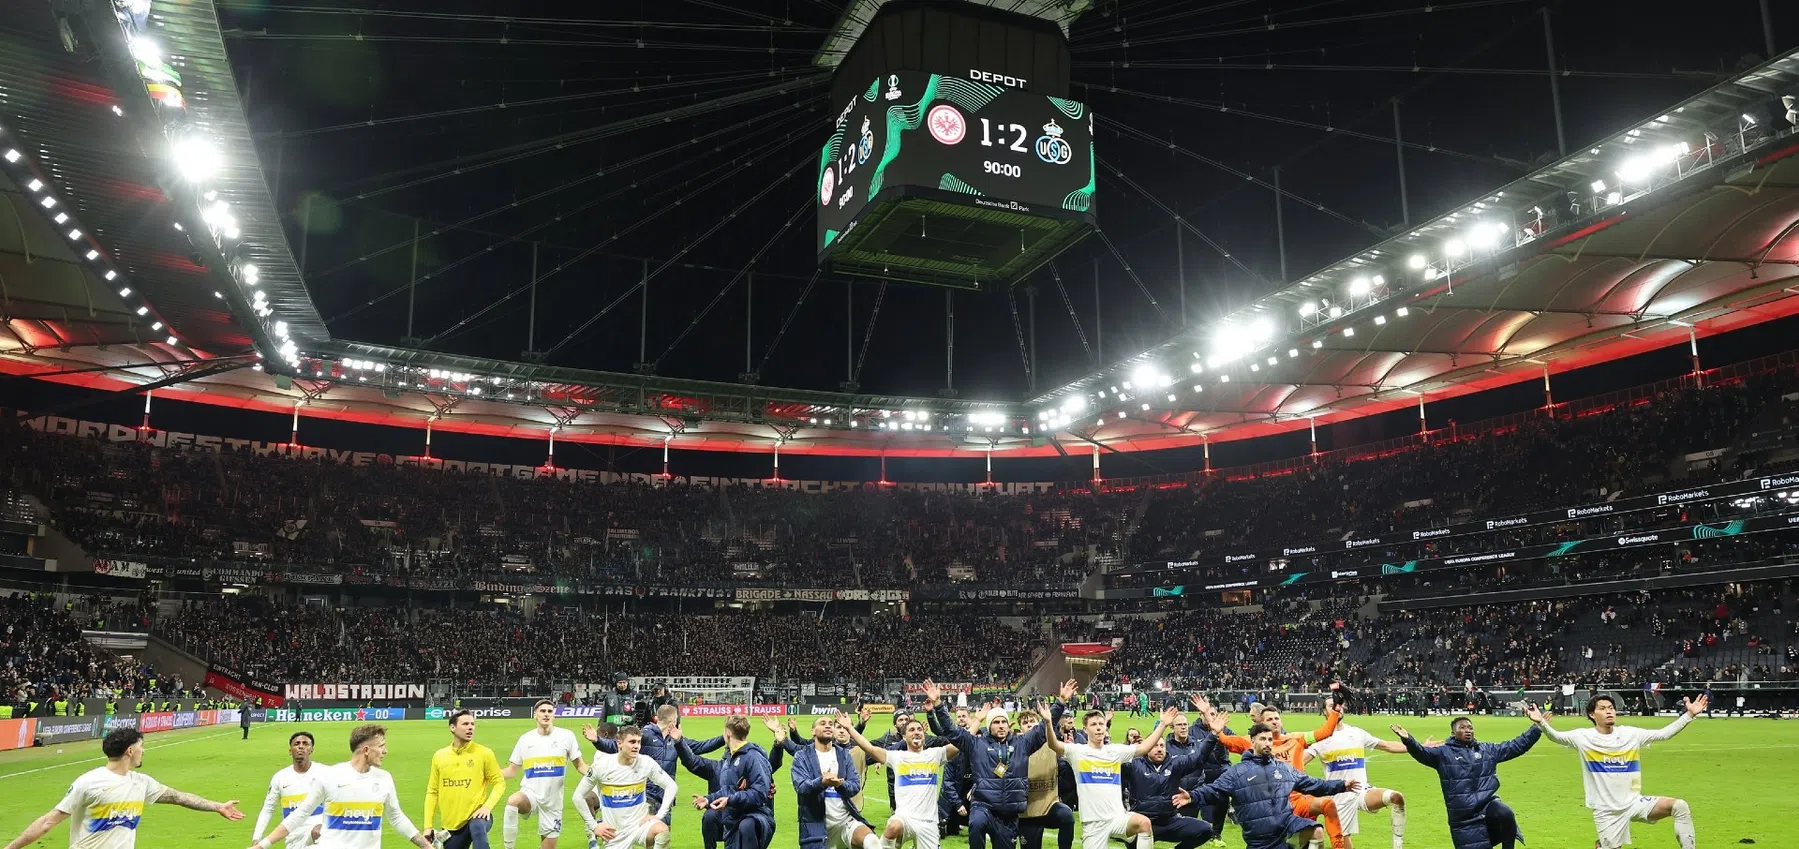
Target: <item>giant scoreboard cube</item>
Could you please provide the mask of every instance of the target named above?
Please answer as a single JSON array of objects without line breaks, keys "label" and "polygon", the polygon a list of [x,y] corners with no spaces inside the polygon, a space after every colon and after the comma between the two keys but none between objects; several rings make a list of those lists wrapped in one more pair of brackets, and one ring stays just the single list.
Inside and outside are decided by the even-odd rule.
[{"label": "giant scoreboard cube", "polygon": [[872,80],[839,109],[834,130],[821,151],[817,170],[818,249],[821,266],[834,273],[980,290],[1017,281],[1084,237],[1095,226],[1095,169],[1092,115],[1082,102],[1028,91],[1002,75],[971,70],[963,77],[903,69]]}]

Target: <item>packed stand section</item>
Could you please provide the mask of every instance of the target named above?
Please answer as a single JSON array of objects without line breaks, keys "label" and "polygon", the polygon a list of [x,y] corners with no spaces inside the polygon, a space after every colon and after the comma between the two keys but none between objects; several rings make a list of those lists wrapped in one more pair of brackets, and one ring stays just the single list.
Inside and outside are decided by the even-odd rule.
[{"label": "packed stand section", "polygon": [[869,617],[820,616],[815,613],[611,614],[567,606],[541,605],[530,618],[492,608],[433,610],[356,607],[338,610],[318,605],[283,605],[250,595],[188,601],[155,623],[157,635],[202,657],[267,681],[412,680],[443,678],[459,683],[489,684],[530,678],[542,682],[604,682],[617,670],[817,680],[839,677],[856,680],[902,677],[1010,684],[1043,655],[1041,635],[962,617],[919,619],[884,615]]},{"label": "packed stand section", "polygon": [[[1665,477],[1672,456],[1727,446],[1742,429],[1799,381],[1785,373],[1759,376],[1720,386],[1677,388],[1602,411],[1531,416],[1509,428],[1461,436],[1454,427],[1437,431],[1429,443],[1365,459],[1346,460],[1336,457],[1290,471],[1245,479],[1232,479],[1228,469],[1196,486],[1161,491],[1151,500],[1130,548],[1135,561],[1182,560],[1274,543],[1293,543],[1351,533],[1368,536],[1444,523],[1459,513],[1500,517],[1546,507],[1601,501],[1616,491],[1637,492]],[[1749,469],[1735,465],[1688,475],[1682,485],[1741,475]]]},{"label": "packed stand section", "polygon": [[97,597],[61,602],[49,594],[11,593],[0,595],[0,702],[16,705],[48,704],[57,700],[132,698],[175,692],[176,681],[160,679],[153,668],[130,663],[93,647],[83,638],[83,630],[143,630],[147,613],[133,601],[122,602]]},{"label": "packed stand section", "polygon": [[246,449],[217,453],[44,434],[8,423],[8,438],[0,441],[0,476],[44,499],[58,528],[95,555],[324,567],[345,574],[453,579],[571,579],[610,584],[728,584],[885,589],[923,584],[967,583],[1073,587],[1089,573],[1088,546],[1117,551],[1124,522],[1088,497],[1053,493],[1019,496],[911,491],[889,488],[814,494],[739,486],[716,488],[624,482],[603,485],[550,478],[523,480],[425,468],[258,456]]}]

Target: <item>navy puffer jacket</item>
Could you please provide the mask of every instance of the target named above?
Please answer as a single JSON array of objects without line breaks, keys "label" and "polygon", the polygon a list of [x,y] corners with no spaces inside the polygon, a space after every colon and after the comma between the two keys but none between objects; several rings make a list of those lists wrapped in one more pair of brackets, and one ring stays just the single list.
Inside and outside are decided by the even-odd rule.
[{"label": "navy puffer jacket", "polygon": [[1499,764],[1525,754],[1541,737],[1541,728],[1534,725],[1518,737],[1503,743],[1481,743],[1463,744],[1452,740],[1439,747],[1424,747],[1411,737],[1403,738],[1408,753],[1413,759],[1437,772],[1444,797],[1452,840],[1456,849],[1491,849],[1495,841],[1489,839],[1485,820],[1487,806],[1497,798],[1500,785],[1496,770]]},{"label": "navy puffer jacket", "polygon": [[[984,806],[999,816],[1015,816],[1024,813],[1028,800],[1028,764],[1031,754],[1046,743],[1046,730],[1051,723],[1039,723],[1023,735],[1009,735],[1002,741],[985,732],[977,736],[953,724],[944,705],[938,704],[940,724],[952,730],[951,742],[968,755],[974,780],[970,800],[971,804]],[[1002,763],[1006,764],[1005,776],[995,775],[996,769]]]},{"label": "navy puffer jacket", "polygon": [[1340,780],[1324,780],[1311,776],[1272,756],[1245,754],[1239,762],[1227,770],[1216,780],[1199,788],[1193,797],[1202,805],[1212,805],[1229,798],[1235,807],[1246,846],[1250,849],[1277,849],[1285,846],[1289,836],[1303,829],[1316,827],[1317,823],[1294,816],[1289,794],[1294,791],[1313,796],[1332,796],[1346,791],[1346,783]]}]

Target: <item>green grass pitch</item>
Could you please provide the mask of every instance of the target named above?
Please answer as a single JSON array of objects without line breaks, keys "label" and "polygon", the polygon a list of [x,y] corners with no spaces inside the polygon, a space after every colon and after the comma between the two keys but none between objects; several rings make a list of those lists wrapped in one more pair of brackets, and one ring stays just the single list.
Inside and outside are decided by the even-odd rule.
[{"label": "green grass pitch", "polygon": [[[1650,748],[1644,759],[1644,789],[1647,794],[1680,796],[1691,802],[1701,843],[1712,846],[1753,842],[1768,847],[1792,846],[1792,837],[1780,838],[1784,805],[1766,804],[1788,797],[1799,780],[1799,767],[1787,759],[1799,753],[1799,725],[1784,720],[1700,718],[1684,734]],[[351,723],[279,723],[254,725],[249,741],[240,740],[237,727],[195,729],[152,735],[142,770],[170,786],[218,800],[236,799],[248,818],[239,823],[167,805],[147,810],[136,845],[145,849],[246,846],[271,773],[287,763],[285,737],[301,727],[317,735],[320,762],[344,760]],[[1501,768],[1502,796],[1517,810],[1529,845],[1538,849],[1583,849],[1594,844],[1593,824],[1585,807],[1575,753],[1544,740],[1525,756]],[[0,753],[0,841],[9,840],[57,802],[75,776],[102,763],[97,740],[27,751]],[[1374,754],[1369,765],[1375,783],[1405,793],[1409,804],[1407,847],[1445,849],[1449,846],[1441,797],[1433,774],[1402,755]],[[408,817],[420,821],[429,757],[449,739],[443,722],[415,721],[389,724],[389,755],[384,765],[394,776]],[[531,727],[529,720],[481,720],[476,738],[505,758],[519,735]],[[798,845],[791,786],[785,765],[777,775],[777,848]],[[674,822],[674,849],[701,849],[697,813],[678,804]],[[1391,845],[1386,813],[1363,816],[1361,847],[1383,849]],[[1483,740],[1498,741],[1526,728],[1523,719],[1480,718],[1476,724]],[[1637,846],[1670,846],[1675,842],[1670,821],[1633,827]],[[878,821],[886,817],[885,782],[871,772],[867,815]],[[1416,735],[1446,736],[1448,719],[1433,717],[1401,720]],[[691,737],[718,734],[722,719],[689,719],[683,725]],[[1391,716],[1358,716],[1351,721],[1386,739]],[[578,820],[570,804],[562,846],[583,849]],[[35,846],[67,847],[66,827],[56,828]],[[1315,727],[1319,717],[1287,714],[1291,729]],[[534,825],[521,827],[520,846],[536,849]],[[392,829],[384,831],[382,847],[409,846]],[[1120,719],[1114,729],[1151,728],[1152,721]],[[680,771],[683,798],[700,785],[695,777]],[[1226,828],[1226,846],[1237,849],[1243,845],[1234,826]],[[1559,717],[1556,725],[1568,729],[1585,724],[1580,717]],[[757,723],[751,739],[767,747],[769,734]],[[946,838],[945,849],[963,849],[966,839]],[[885,719],[877,716],[869,731],[881,733]],[[1630,721],[1660,726],[1666,719]]]}]

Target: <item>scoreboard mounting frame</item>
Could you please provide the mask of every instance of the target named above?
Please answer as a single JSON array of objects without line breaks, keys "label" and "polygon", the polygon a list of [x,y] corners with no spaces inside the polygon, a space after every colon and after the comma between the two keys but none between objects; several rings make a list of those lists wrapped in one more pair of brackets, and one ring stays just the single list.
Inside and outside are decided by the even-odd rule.
[{"label": "scoreboard mounting frame", "polygon": [[820,155],[815,193],[818,222],[816,243],[821,265],[840,273],[975,289],[1020,278],[1084,236],[1093,227],[1095,177],[1091,114],[1082,103],[959,77],[901,70],[876,80],[844,106]]}]

